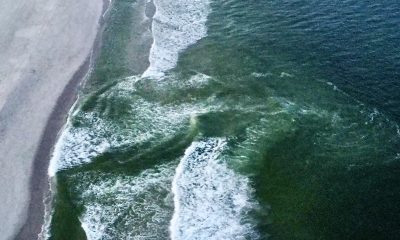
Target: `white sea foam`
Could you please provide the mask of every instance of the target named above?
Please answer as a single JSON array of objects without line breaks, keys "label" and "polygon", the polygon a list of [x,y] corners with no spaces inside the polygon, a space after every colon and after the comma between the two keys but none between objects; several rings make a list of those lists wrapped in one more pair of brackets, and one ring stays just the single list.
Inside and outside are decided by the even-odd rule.
[{"label": "white sea foam", "polygon": [[198,88],[204,86],[208,84],[211,77],[205,74],[200,73],[196,73],[198,74],[194,75],[188,79],[189,80],[184,82],[180,81],[184,84],[189,87],[193,87]]},{"label": "white sea foam", "polygon": [[283,72],[281,72],[280,76],[281,78],[286,77],[294,77],[294,75],[289,73]]},{"label": "white sea foam", "polygon": [[190,89],[201,88],[208,85],[209,84],[212,77],[202,73],[195,73],[197,74],[193,75],[186,79],[187,78],[183,78],[178,74],[170,74],[169,73],[168,78],[162,78],[162,80],[157,80],[157,86],[156,88],[161,90],[164,91],[168,88],[185,90]]},{"label": "white sea foam", "polygon": [[273,76],[273,73],[269,72],[263,73],[258,72],[254,72],[250,74],[252,75],[251,76],[258,78],[264,77],[268,77]]},{"label": "white sea foam", "polygon": [[51,158],[49,163],[48,172],[49,177],[51,177],[55,176],[56,172],[58,171],[61,157],[63,155],[63,151],[65,143],[65,139],[71,124],[71,117],[72,117],[77,114],[77,111],[73,112],[76,106],[79,99],[77,99],[74,103],[70,110],[69,109],[67,121],[63,128],[60,132],[62,133],[59,137],[54,147]]},{"label": "white sea foam", "polygon": [[103,152],[110,147],[110,142],[104,138],[96,137],[105,130],[105,124],[99,119],[93,116],[93,114],[85,114],[85,118],[90,119],[92,129],[86,128],[76,128],[72,127],[69,121],[67,125],[59,139],[55,147],[48,171],[50,177],[54,176],[57,171],[63,169],[90,162],[92,158]]},{"label": "white sea foam", "polygon": [[214,138],[201,141],[193,142],[191,146],[187,149],[176,170],[175,176],[172,185],[172,191],[174,195],[174,213],[170,225],[171,240],[186,239],[196,240],[211,239],[217,240],[242,239],[256,239],[259,237],[253,229],[253,225],[246,218],[246,214],[257,205],[251,199],[252,192],[247,178],[236,173],[232,170],[228,168],[221,155],[226,145],[226,140],[219,138]]},{"label": "white sea foam", "polygon": [[45,240],[50,239],[51,235],[51,223],[54,212],[54,210],[51,205],[52,204],[53,194],[52,184],[50,181],[49,184],[50,192],[45,196],[43,201],[44,207],[44,220],[43,224],[41,228],[41,232],[38,235],[38,240]]},{"label": "white sea foam", "polygon": [[175,67],[177,62],[179,53],[186,48],[206,36],[207,30],[206,25],[207,17],[210,11],[209,0],[153,0],[156,10],[152,23],[153,43],[151,48],[149,57],[150,65],[147,70],[143,73],[142,77],[158,77],[163,76],[165,72]]},{"label": "white sea foam", "polygon": [[[209,0],[178,0],[174,1],[168,0],[154,0],[153,2],[156,8],[156,12],[153,18],[152,29],[154,40],[149,55],[150,67],[143,73],[142,77],[153,77],[162,76],[164,72],[174,67],[177,62],[179,52],[206,36],[207,30],[205,25],[210,9]],[[116,147],[133,142],[147,141],[156,135],[160,135],[160,132],[155,132],[151,130],[156,126],[161,126],[157,129],[164,129],[172,131],[177,130],[166,127],[158,122],[150,121],[151,126],[146,129],[142,129],[136,125],[134,129],[122,129],[114,124],[106,121],[94,113],[89,113],[82,117],[92,127],[73,127],[68,123],[56,145],[48,172],[51,177],[59,170],[90,162],[95,157],[112,147]],[[149,116],[149,119],[155,119],[165,123],[168,122],[172,123],[177,117],[181,120],[176,122],[176,124],[181,124],[183,114],[179,114],[182,109],[174,110],[173,108],[165,109],[166,113],[162,111],[163,109],[151,106],[132,106],[133,108],[144,109],[142,114],[154,115],[153,113],[166,116],[163,118]],[[119,90],[118,94],[130,94],[134,89],[134,84],[141,78],[135,77],[130,78],[119,83],[114,90]],[[205,75],[195,75],[187,84],[201,84],[208,80]],[[111,133],[118,130],[125,131],[126,135],[114,140]]]},{"label": "white sea foam", "polygon": [[[221,104],[215,103],[211,104],[207,102],[196,104],[163,104],[156,101],[149,101],[140,96],[137,92],[135,84],[139,80],[135,78],[123,80],[108,91],[99,96],[99,101],[105,100],[106,104],[113,99],[130,102],[130,107],[128,117],[117,119],[109,119],[107,116],[107,109],[116,106],[107,106],[102,113],[97,111],[89,112],[83,112],[78,110],[75,115],[81,123],[80,126],[72,126],[70,120],[56,145],[50,165],[49,170],[49,175],[53,176],[57,171],[89,163],[96,157],[110,149],[128,145],[139,144],[150,141],[154,144],[165,140],[184,129],[190,127],[190,119],[194,116],[210,111],[221,108]],[[190,78],[182,87],[200,87],[208,81],[209,77],[203,74],[197,74]],[[155,89],[165,91],[164,87],[168,89],[169,85],[163,86],[162,82]],[[167,80],[164,84],[169,84]]]},{"label": "white sea foam", "polygon": [[79,184],[75,186],[77,192],[82,192],[78,202],[85,203],[83,215],[79,218],[88,240],[135,239],[158,239],[162,236],[168,235],[168,223],[172,213],[172,200],[169,195],[174,171],[174,165],[172,162],[154,168],[145,170],[137,176],[132,176],[108,174],[94,172],[92,173],[81,173],[74,176]]}]

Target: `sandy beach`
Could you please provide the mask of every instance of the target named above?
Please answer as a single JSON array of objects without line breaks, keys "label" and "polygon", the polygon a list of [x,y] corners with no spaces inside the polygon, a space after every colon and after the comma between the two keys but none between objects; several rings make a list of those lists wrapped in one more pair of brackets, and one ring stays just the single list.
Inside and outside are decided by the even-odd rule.
[{"label": "sandy beach", "polygon": [[33,216],[28,214],[31,208],[42,209],[43,185],[47,168],[48,155],[67,112],[73,101],[78,84],[86,72],[89,66],[89,58],[96,36],[103,9],[103,0],[84,1],[80,0],[65,1],[59,0],[4,0],[0,12],[0,170],[0,217],[0,239],[14,239],[19,232],[18,239],[29,239],[40,230],[41,222],[33,225],[27,221],[28,215],[30,219],[42,219],[42,216]]}]

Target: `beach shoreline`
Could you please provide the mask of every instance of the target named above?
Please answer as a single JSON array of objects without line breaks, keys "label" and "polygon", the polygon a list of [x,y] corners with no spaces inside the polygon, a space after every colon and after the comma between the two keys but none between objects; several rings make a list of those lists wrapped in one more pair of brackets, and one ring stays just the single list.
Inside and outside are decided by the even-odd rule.
[{"label": "beach shoreline", "polygon": [[[6,5],[2,13],[3,17],[1,29],[5,29],[9,35],[0,39],[0,60],[4,60],[0,67],[0,133],[0,155],[0,179],[4,185],[0,188],[2,203],[0,207],[0,212],[3,218],[0,222],[1,239],[36,239],[41,230],[44,216],[44,199],[49,189],[47,172],[50,155],[59,132],[65,122],[67,114],[77,97],[78,89],[80,84],[88,72],[99,45],[100,35],[104,21],[104,14],[109,4],[109,0],[104,0],[87,2],[77,1],[68,4],[58,1],[39,0],[32,2],[22,0],[12,4]],[[20,20],[11,26],[12,18],[18,16]]]},{"label": "beach shoreline", "polygon": [[[75,74],[59,99],[55,108],[47,124],[46,131],[43,135],[40,146],[37,152],[35,159],[34,173],[31,182],[31,197],[30,210],[28,219],[16,238],[23,239],[31,238],[38,234],[39,239],[47,239],[50,233],[51,216],[53,211],[52,206],[55,195],[57,192],[56,179],[48,172],[57,144],[66,128],[69,116],[74,112],[79,105],[79,100],[84,94],[85,88],[90,86],[90,81],[100,54],[103,42],[103,36],[107,26],[106,24],[111,16],[110,12],[112,1],[103,0],[104,4],[98,32],[91,52],[85,62]],[[127,51],[131,51],[136,59],[130,59],[132,62],[132,70],[134,74],[141,73],[148,67],[148,53],[145,49],[149,49],[153,39],[146,35],[151,27],[151,20],[155,10],[153,3],[142,0],[135,3],[135,15],[137,16],[134,21],[138,23],[136,27],[132,32],[134,36],[130,43]],[[143,12],[144,16],[141,16]]]},{"label": "beach shoreline", "polygon": [[28,217],[15,239],[32,239],[36,237],[41,233],[45,215],[45,198],[50,195],[50,187],[48,173],[49,162],[56,143],[65,125],[70,111],[74,104],[78,100],[79,94],[79,88],[83,85],[89,74],[98,54],[101,44],[102,33],[104,28],[107,11],[111,4],[109,0],[103,0],[103,7],[96,37],[91,51],[82,64],[70,80],[57,101],[56,105],[49,118],[44,131],[38,148],[35,155],[30,183],[30,200],[28,213]]}]

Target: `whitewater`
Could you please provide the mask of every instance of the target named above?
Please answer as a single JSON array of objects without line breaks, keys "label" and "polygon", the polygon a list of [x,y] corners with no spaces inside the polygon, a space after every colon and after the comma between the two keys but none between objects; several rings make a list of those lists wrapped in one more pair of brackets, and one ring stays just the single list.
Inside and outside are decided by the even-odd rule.
[{"label": "whitewater", "polygon": [[257,204],[251,200],[252,193],[247,178],[239,175],[229,168],[221,155],[227,143],[225,139],[217,138],[212,138],[193,142],[191,146],[185,151],[185,155],[181,160],[177,168],[172,184],[172,191],[174,195],[174,212],[170,227],[171,239],[175,240],[184,239],[191,239],[195,240],[208,239],[258,239],[258,235],[254,231],[251,222],[246,223],[246,213],[255,208]]},{"label": "whitewater", "polygon": [[[188,239],[257,239],[258,236],[248,215],[251,210],[257,208],[257,203],[252,200],[252,190],[248,178],[237,173],[228,166],[229,157],[222,155],[228,140],[221,138],[203,138],[199,135],[186,150],[184,156],[171,163],[161,165],[145,170],[136,177],[107,174],[78,174],[74,177],[83,182],[76,186],[77,191],[85,189],[79,197],[79,201],[86,202],[85,209],[79,218],[81,226],[89,240],[124,238],[129,239],[153,239],[167,236],[173,240]],[[132,108],[135,112],[132,120],[135,124],[134,128],[125,131],[112,122],[107,121],[95,113],[81,113],[79,106],[71,113],[67,123],[56,145],[50,164],[48,173],[50,178],[54,178],[58,172],[89,164],[93,159],[110,150],[131,144],[139,144],[143,142],[160,141],[160,136],[167,137],[180,130],[185,122],[190,118],[191,128],[195,128],[196,116],[211,111],[221,106],[210,107],[205,105],[173,107],[168,108],[133,98]],[[180,53],[207,35],[206,21],[211,9],[209,1],[165,0],[154,0],[146,4],[154,4],[156,10],[152,20],[151,30],[153,38],[149,56],[149,66],[141,76],[132,76],[120,80],[111,93],[104,93],[99,97],[108,98],[117,96],[131,98],[136,92],[136,85],[142,81],[156,81],[162,89],[166,74],[176,66]],[[187,81],[188,87],[200,87],[208,82],[210,77],[199,72]],[[71,118],[85,119],[89,126],[77,128],[73,126]],[[49,239],[51,215],[47,220],[42,234],[44,239]],[[114,132],[121,132],[120,136],[115,137]],[[133,209],[135,213],[125,214]],[[122,221],[121,225],[115,223]]]}]

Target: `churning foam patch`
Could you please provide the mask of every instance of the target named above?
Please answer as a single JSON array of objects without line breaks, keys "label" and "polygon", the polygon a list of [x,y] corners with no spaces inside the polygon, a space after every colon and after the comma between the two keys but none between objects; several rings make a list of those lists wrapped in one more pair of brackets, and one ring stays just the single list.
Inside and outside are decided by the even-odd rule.
[{"label": "churning foam patch", "polygon": [[251,76],[258,78],[267,77],[273,76],[273,73],[269,72],[263,73],[258,72],[255,72],[251,73]]},{"label": "churning foam patch", "polygon": [[172,214],[172,200],[170,196],[171,183],[173,178],[175,165],[171,162],[154,168],[145,170],[137,176],[116,175],[93,172],[91,173],[79,173],[75,177],[79,183],[75,187],[77,192],[81,192],[79,202],[84,203],[84,211],[80,219],[81,225],[85,232],[88,240],[137,239],[159,239],[168,234],[168,223]]},{"label": "churning foam patch", "polygon": [[48,171],[49,176],[51,177],[55,175],[57,171],[90,162],[92,158],[103,152],[110,147],[110,143],[105,137],[97,137],[96,135],[105,131],[106,127],[104,123],[101,119],[94,117],[92,113],[84,114],[86,119],[89,121],[92,128],[78,128],[72,127],[70,122],[68,122],[66,127],[56,144]]},{"label": "churning foam patch", "polygon": [[163,76],[165,72],[175,67],[177,62],[179,53],[202,38],[206,36],[207,32],[206,24],[207,18],[211,10],[209,0],[153,0],[156,10],[152,23],[153,43],[150,52],[149,58],[150,64],[147,70],[143,73],[142,77],[159,77]]},{"label": "churning foam patch", "polygon": [[194,142],[186,151],[177,168],[172,185],[172,191],[174,195],[174,212],[173,217],[170,223],[170,236],[172,240],[185,239],[199,240],[206,239],[257,239],[259,236],[253,228],[254,227],[246,215],[250,211],[258,205],[251,200],[252,190],[249,185],[249,180],[244,176],[237,174],[233,170],[228,168],[221,156],[226,144],[226,140],[222,138],[212,138],[201,141]]},{"label": "churning foam patch", "polygon": [[67,127],[56,146],[52,160],[49,169],[49,175],[54,176],[57,171],[74,167],[89,163],[95,158],[111,148],[117,148],[126,145],[132,145],[152,141],[154,144],[167,140],[185,128],[190,128],[190,120],[193,115],[197,115],[207,111],[207,107],[185,105],[175,106],[162,106],[156,103],[151,103],[147,102],[142,99],[138,99],[132,106],[132,118],[127,122],[122,125],[107,121],[93,113],[88,113],[82,114],[87,122],[88,127]]},{"label": "churning foam patch", "polygon": [[[139,144],[150,141],[156,144],[170,138],[180,131],[190,127],[190,119],[194,116],[207,112],[221,108],[220,104],[209,104],[205,102],[195,104],[191,103],[169,104],[165,104],[154,101],[150,101],[144,98],[137,91],[136,84],[141,78],[130,78],[122,81],[98,97],[99,101],[104,101],[108,102],[111,98],[116,101],[125,101],[130,103],[129,113],[127,118],[120,118],[118,121],[108,118],[107,112],[101,112],[97,111],[89,112],[85,112],[78,110],[73,117],[79,118],[80,126],[72,126],[70,120],[67,124],[55,147],[48,172],[50,176],[54,176],[57,171],[70,168],[89,163],[96,157],[109,150],[128,145]],[[196,74],[190,78],[182,87],[200,87],[208,83],[210,77],[203,74]],[[160,85],[155,87],[157,91],[167,91],[172,87],[166,80],[165,83],[159,81]],[[177,82],[173,84],[180,84]]]}]

